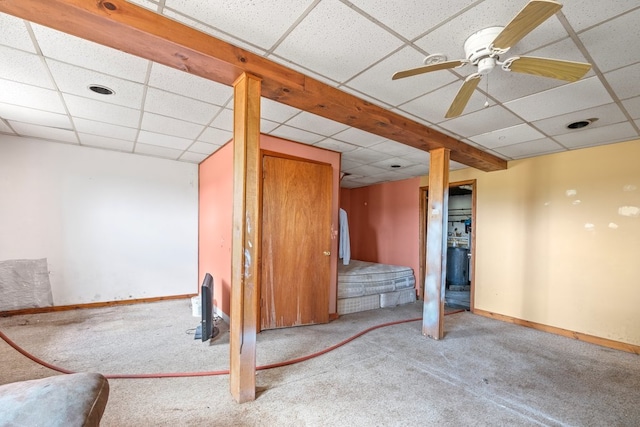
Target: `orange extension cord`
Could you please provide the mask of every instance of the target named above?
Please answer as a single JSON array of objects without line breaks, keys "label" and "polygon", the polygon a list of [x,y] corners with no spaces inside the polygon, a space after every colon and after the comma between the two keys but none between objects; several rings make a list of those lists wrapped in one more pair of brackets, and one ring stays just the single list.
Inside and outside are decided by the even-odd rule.
[{"label": "orange extension cord", "polygon": [[[265,370],[295,364],[323,355],[340,347],[371,331],[381,328],[394,325],[422,320],[422,318],[409,319],[385,323],[375,326],[366,329],[338,343],[323,350],[301,357],[280,362],[256,367],[256,370]],[[131,379],[154,378],[166,378],[189,377],[211,376],[224,375],[229,374],[229,370],[221,370],[217,371],[192,372],[178,373],[164,373],[142,374],[117,374],[103,375],[109,379]],[[0,337],[8,344],[24,356],[33,361],[49,369],[65,374],[72,374],[76,372],[55,366],[32,355],[17,345],[0,330]],[[447,315],[463,312],[464,309],[445,313]]]}]

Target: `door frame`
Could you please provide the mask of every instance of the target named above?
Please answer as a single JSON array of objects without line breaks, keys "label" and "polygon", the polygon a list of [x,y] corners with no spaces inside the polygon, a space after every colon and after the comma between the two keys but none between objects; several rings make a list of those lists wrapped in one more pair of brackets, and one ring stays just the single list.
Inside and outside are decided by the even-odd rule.
[{"label": "door frame", "polygon": [[[427,215],[428,185],[419,188],[419,263],[419,275],[420,285],[418,289],[419,299],[424,300],[424,289],[426,274],[426,238],[427,226],[426,228]],[[476,196],[477,188],[475,179],[451,182],[448,187],[458,187],[464,185],[469,185],[472,187],[471,210],[472,223],[470,241],[470,251],[471,255],[469,268],[470,280],[470,310],[473,314],[475,307],[475,264],[476,242]]]}]

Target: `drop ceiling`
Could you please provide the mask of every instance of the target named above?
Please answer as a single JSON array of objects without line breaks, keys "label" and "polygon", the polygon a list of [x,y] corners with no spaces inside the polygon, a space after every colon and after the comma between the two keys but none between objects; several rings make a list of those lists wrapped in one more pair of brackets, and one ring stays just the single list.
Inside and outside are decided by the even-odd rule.
[{"label": "drop ceiling", "polygon": [[[418,0],[294,0],[250,1],[138,0],[134,3],[288,67],[504,159],[510,160],[630,140],[640,137],[640,9],[637,0],[606,2],[591,0],[565,0],[563,9],[511,48],[509,56],[523,54],[592,63],[592,70],[581,80],[574,83],[496,70],[481,82],[461,116],[444,120],[444,115],[465,77],[475,71],[469,66],[391,81],[393,72],[420,66],[427,55],[441,52],[450,59],[464,58],[463,43],[470,34],[486,27],[505,25],[527,1],[479,0],[453,0],[446,2]],[[0,142],[5,134],[196,163],[201,162],[232,137],[232,88],[38,25],[0,12]],[[424,175],[428,172],[429,153],[265,98],[262,102],[261,132],[342,153],[343,187],[351,188]],[[105,96],[90,91],[88,87],[95,84],[110,88],[116,93]],[[588,118],[594,121],[584,129],[567,129],[567,124]],[[466,166],[452,161],[452,170]]]}]

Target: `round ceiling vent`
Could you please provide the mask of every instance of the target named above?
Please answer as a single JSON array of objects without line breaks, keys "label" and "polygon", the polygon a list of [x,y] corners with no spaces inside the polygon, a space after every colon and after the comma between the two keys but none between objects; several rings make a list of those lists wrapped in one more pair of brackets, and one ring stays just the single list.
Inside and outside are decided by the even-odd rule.
[{"label": "round ceiling vent", "polygon": [[115,93],[116,92],[106,86],[98,85],[91,85],[87,88],[92,91],[99,94],[104,95],[111,95]]},{"label": "round ceiling vent", "polygon": [[570,123],[565,126],[569,129],[581,129],[587,126],[588,126],[597,120],[599,119],[595,118],[591,118],[589,119],[581,120]]}]

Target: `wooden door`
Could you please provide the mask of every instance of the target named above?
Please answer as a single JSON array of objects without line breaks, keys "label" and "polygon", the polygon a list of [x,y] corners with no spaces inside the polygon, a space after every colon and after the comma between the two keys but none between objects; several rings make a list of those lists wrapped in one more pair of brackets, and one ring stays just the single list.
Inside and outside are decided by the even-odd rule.
[{"label": "wooden door", "polygon": [[263,171],[262,208],[263,212],[260,310],[261,314],[261,329],[268,329],[329,322],[328,302],[330,281],[332,166],[302,160],[264,155],[263,160]]}]

